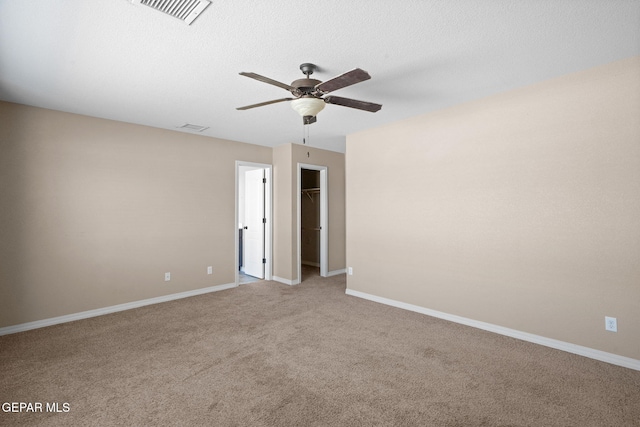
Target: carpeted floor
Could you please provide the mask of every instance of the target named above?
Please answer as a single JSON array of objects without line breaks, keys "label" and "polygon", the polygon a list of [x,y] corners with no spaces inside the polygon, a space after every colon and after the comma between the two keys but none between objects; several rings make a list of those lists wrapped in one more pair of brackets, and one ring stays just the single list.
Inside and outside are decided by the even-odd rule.
[{"label": "carpeted floor", "polygon": [[345,295],[345,276],[326,278],[308,276],[298,287],[269,282],[258,282],[223,291],[51,327],[0,337],[0,395],[3,402],[59,403],[59,412],[10,413],[0,411],[0,425],[85,426],[139,425],[226,426],[576,426],[640,426],[640,372],[616,366]]}]

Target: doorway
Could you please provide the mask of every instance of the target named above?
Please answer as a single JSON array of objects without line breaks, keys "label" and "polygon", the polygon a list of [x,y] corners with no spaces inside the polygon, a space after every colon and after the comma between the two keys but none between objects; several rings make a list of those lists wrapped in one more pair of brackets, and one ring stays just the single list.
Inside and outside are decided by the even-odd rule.
[{"label": "doorway", "polygon": [[271,165],[236,161],[236,231],[237,235],[235,249],[235,281],[236,285],[254,282],[264,279],[271,280],[271,267],[272,205]]},{"label": "doorway", "polygon": [[298,259],[298,283],[302,282],[308,275],[319,275],[327,278],[328,268],[328,234],[327,167],[298,163],[297,215],[298,245],[297,249]]}]

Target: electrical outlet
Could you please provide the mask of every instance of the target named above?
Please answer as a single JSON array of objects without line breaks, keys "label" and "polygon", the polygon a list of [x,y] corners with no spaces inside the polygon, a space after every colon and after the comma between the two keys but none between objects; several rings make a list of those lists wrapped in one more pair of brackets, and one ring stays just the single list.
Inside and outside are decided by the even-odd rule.
[{"label": "electrical outlet", "polygon": [[207,269],[207,274],[210,275],[213,273],[213,268],[212,266],[208,266]]},{"label": "electrical outlet", "polygon": [[609,317],[605,316],[605,329],[608,331],[617,332],[617,319],[613,317]]},{"label": "electrical outlet", "polygon": [[348,267],[348,273],[349,275],[353,275],[353,269],[352,267]]},{"label": "electrical outlet", "polygon": [[166,272],[165,275],[165,281],[170,281],[171,279],[171,274],[170,272]]}]

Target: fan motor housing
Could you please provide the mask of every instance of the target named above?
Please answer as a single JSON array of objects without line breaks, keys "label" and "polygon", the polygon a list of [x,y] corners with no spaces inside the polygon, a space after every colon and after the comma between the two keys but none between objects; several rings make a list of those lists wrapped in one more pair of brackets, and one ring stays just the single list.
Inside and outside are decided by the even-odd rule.
[{"label": "fan motor housing", "polygon": [[309,94],[315,90],[315,86],[323,82],[315,79],[306,78],[302,78],[304,79],[299,79],[292,82],[291,86],[297,89],[304,94]]}]

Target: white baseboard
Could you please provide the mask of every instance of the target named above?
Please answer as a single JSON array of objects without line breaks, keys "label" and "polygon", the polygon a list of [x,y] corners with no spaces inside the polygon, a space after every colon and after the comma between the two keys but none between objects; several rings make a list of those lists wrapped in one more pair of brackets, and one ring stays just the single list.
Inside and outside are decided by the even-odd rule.
[{"label": "white baseboard", "polygon": [[346,267],[345,269],[330,271],[327,273],[327,277],[329,277],[341,274],[346,274]]},{"label": "white baseboard", "polygon": [[296,280],[292,280],[286,279],[276,276],[272,276],[272,280],[275,281],[288,285],[290,285],[290,286],[299,284],[300,283]]},{"label": "white baseboard", "polygon": [[221,285],[214,286],[162,296],[97,309],[46,319],[0,328],[0,336],[54,325],[108,314],[140,307],[199,295],[212,292],[215,292],[236,287],[235,283],[230,283]]},{"label": "white baseboard", "polygon": [[391,306],[423,314],[495,333],[530,342],[612,364],[640,371],[640,360],[626,357],[590,348],[516,330],[496,325],[433,310],[422,307],[393,300],[349,289],[346,289],[346,294]]}]

